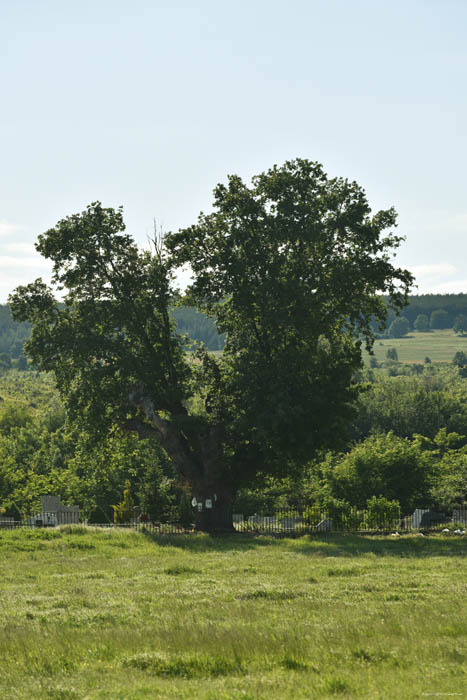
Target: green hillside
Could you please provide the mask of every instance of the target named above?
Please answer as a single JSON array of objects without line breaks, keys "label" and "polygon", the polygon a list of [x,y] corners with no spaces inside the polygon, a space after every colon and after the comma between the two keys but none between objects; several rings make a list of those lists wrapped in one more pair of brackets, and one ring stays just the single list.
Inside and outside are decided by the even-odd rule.
[{"label": "green hillside", "polygon": [[467,336],[456,335],[451,329],[421,333],[414,330],[406,336],[398,339],[394,338],[377,340],[374,346],[374,354],[379,362],[385,361],[388,348],[396,348],[399,362],[410,364],[415,363],[423,363],[427,355],[432,362],[443,363],[450,363],[455,353],[459,351],[467,352]]}]

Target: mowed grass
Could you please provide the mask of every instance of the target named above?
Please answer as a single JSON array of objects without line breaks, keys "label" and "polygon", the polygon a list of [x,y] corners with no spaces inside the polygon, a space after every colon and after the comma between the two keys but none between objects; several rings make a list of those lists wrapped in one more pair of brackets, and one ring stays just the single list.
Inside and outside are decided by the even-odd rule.
[{"label": "mowed grass", "polygon": [[[388,348],[396,348],[398,355],[399,362],[411,364],[416,363],[424,363],[425,357],[429,356],[432,362],[443,363],[451,363],[454,355],[458,351],[467,352],[467,336],[459,336],[451,330],[441,330],[424,333],[413,331],[403,338],[397,339],[383,339],[375,341],[374,354],[379,362],[385,362]],[[368,355],[365,362],[369,360]]]},{"label": "mowed grass", "polygon": [[418,537],[310,536],[294,539],[241,536],[218,538],[201,535],[152,538],[132,531],[66,527],[48,530],[0,532],[1,621],[0,650],[0,696],[3,700],[29,698],[65,699],[84,698],[195,698],[222,700],[305,698],[419,698],[430,694],[467,694],[467,539],[443,536]]}]

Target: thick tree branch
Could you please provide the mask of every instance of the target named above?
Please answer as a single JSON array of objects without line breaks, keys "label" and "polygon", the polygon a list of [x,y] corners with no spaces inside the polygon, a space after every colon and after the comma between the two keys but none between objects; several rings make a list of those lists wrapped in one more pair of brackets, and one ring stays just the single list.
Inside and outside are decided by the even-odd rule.
[{"label": "thick tree branch", "polygon": [[185,440],[179,431],[172,422],[161,417],[156,411],[152,400],[145,392],[143,386],[139,385],[130,391],[129,396],[129,401],[131,405],[141,411],[153,430],[153,435],[156,434],[162,446],[171,460],[173,461],[178,471],[184,478],[191,479],[195,478],[200,470],[198,465],[185,444]]},{"label": "thick tree branch", "polygon": [[159,438],[159,432],[151,426],[136,419],[124,421],[120,426],[124,432],[136,432],[140,438]]}]

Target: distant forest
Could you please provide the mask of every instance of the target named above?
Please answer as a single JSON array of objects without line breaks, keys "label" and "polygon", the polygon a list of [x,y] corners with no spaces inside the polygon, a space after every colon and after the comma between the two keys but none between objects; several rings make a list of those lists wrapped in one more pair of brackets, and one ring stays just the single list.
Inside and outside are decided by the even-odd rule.
[{"label": "distant forest", "polygon": [[204,343],[209,350],[213,351],[218,350],[222,350],[224,346],[224,335],[218,333],[213,319],[209,318],[204,314],[191,307],[177,307],[172,310],[172,314],[176,323],[177,331],[181,334],[186,334],[193,340]]},{"label": "distant forest", "polygon": [[[432,312],[440,310],[446,311],[448,315],[446,319],[449,324],[447,327],[452,327],[457,316],[462,315],[467,315],[467,294],[424,294],[409,297],[409,303],[400,314],[409,320],[410,329],[413,329],[416,318],[421,314],[430,317]],[[387,321],[388,328],[395,316],[394,312],[390,312]]]},{"label": "distant forest", "polygon": [[[452,327],[457,317],[461,315],[467,316],[467,294],[428,294],[411,296],[407,305],[401,315],[407,319],[412,330],[418,315],[425,315],[429,318],[434,311],[442,310],[446,312],[445,321],[445,327]],[[224,336],[218,333],[214,321],[193,308],[183,307],[175,307],[172,311],[179,334],[185,334],[195,341],[204,343],[209,350],[222,350],[224,343]],[[6,353],[14,360],[21,356],[24,343],[30,335],[31,327],[29,323],[15,323],[12,319],[8,305],[0,305],[0,354]],[[389,328],[395,316],[394,312],[389,311],[386,327]]]},{"label": "distant forest", "polygon": [[17,323],[12,320],[10,311],[8,305],[0,305],[0,354],[6,353],[13,359],[19,358],[22,353],[23,344],[29,337],[31,330],[31,324],[26,322],[22,323]]},{"label": "distant forest", "polygon": [[[177,326],[177,330],[181,335],[186,334],[193,340],[204,343],[209,350],[222,350],[224,343],[224,336],[219,334],[212,319],[192,308],[183,307],[177,307],[171,310]],[[21,356],[24,342],[28,339],[31,331],[31,324],[13,322],[8,305],[0,305],[0,355],[6,353],[14,360]]]}]

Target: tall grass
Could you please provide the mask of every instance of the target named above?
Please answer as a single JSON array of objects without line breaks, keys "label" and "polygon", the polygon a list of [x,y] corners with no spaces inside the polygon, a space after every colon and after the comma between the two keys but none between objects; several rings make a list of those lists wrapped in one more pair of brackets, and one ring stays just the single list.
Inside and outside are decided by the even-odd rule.
[{"label": "tall grass", "polygon": [[208,699],[357,697],[362,698],[418,698],[431,693],[465,693],[467,668],[466,542],[462,538],[424,537],[379,538],[323,535],[292,540],[248,537],[212,538],[204,535],[152,538],[136,532],[66,527],[54,530],[0,532],[0,610],[3,628],[0,637],[0,697],[5,700],[24,698],[203,698]]}]

